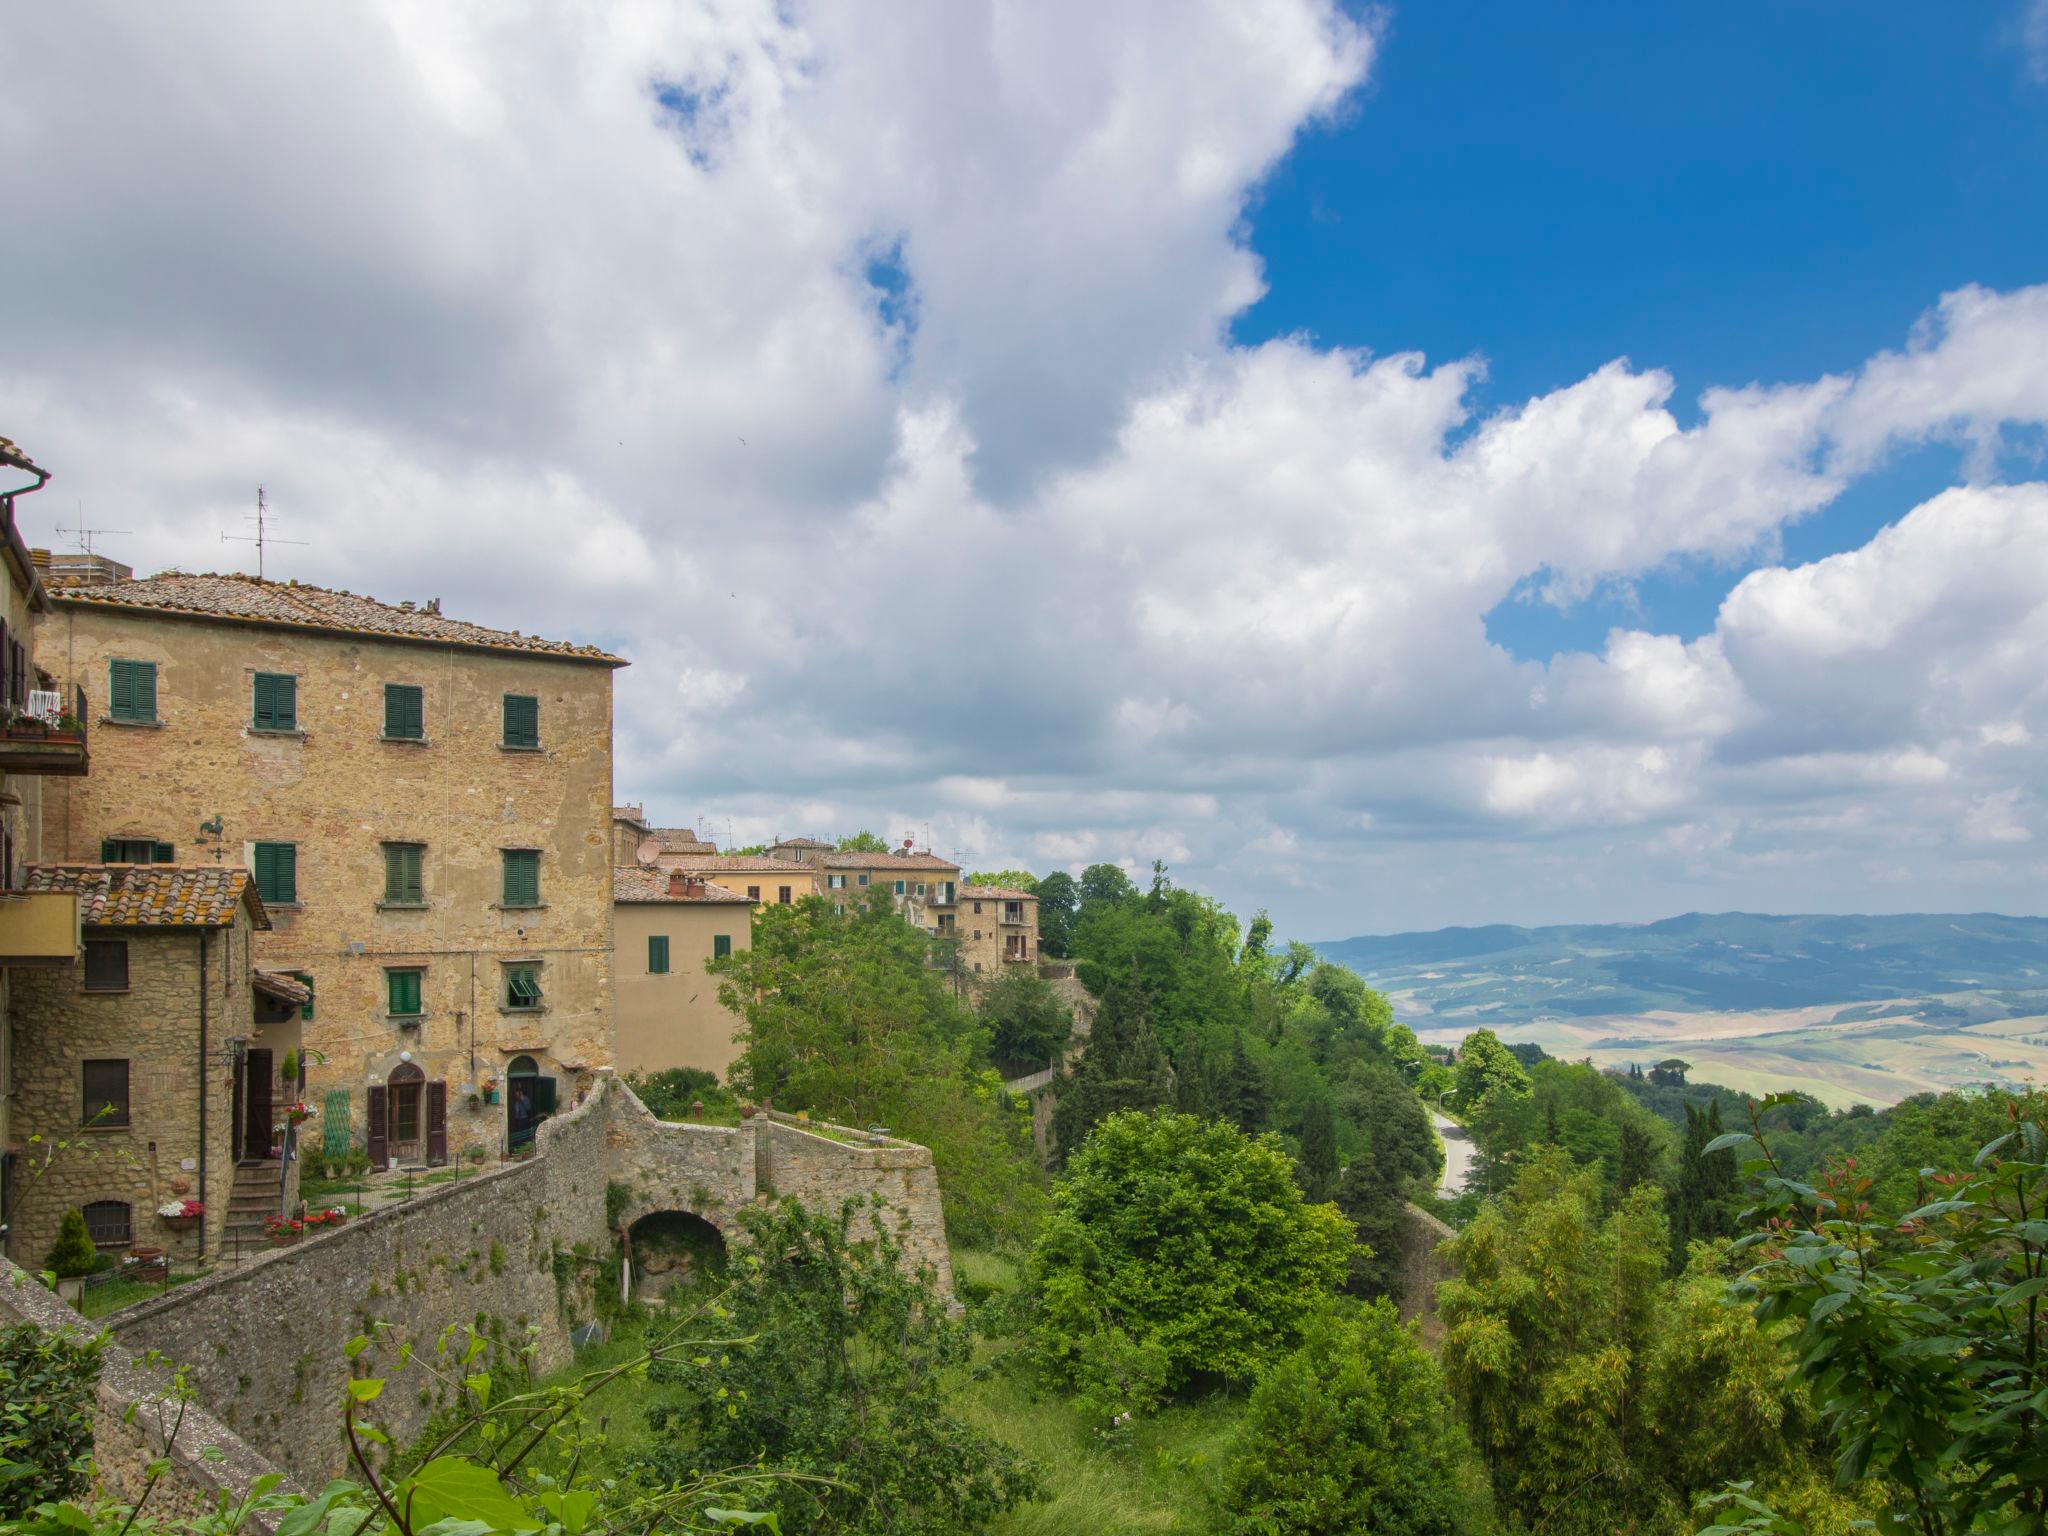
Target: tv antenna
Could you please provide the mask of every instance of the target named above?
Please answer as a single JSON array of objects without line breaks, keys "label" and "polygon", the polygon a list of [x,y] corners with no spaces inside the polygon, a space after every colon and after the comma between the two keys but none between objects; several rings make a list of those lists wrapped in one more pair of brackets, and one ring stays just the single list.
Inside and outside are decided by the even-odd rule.
[{"label": "tv antenna", "polygon": [[93,540],[100,536],[132,536],[131,530],[99,529],[84,527],[82,500],[78,505],[78,526],[69,528],[60,527],[56,530],[59,534],[73,536],[78,542],[81,552],[90,557],[95,555]]},{"label": "tv antenna", "polygon": [[257,495],[257,512],[244,520],[256,523],[256,532],[253,536],[221,534],[222,542],[252,542],[257,546],[259,566],[259,580],[265,579],[265,553],[268,546],[274,544],[303,546],[308,542],[277,537],[268,533],[268,516],[264,487],[259,485]]}]

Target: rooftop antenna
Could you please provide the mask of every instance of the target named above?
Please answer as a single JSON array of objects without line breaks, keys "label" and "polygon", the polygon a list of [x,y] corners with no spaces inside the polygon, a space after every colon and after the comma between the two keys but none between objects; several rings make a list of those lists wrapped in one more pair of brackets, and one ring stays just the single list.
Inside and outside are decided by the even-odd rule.
[{"label": "rooftop antenna", "polygon": [[253,536],[221,534],[222,542],[252,542],[257,546],[259,563],[259,580],[265,580],[265,552],[268,545],[275,544],[304,546],[307,541],[285,539],[270,535],[267,530],[268,515],[264,487],[259,485],[257,495],[257,512],[245,521],[255,521],[257,531]]},{"label": "rooftop antenna", "polygon": [[81,552],[90,557],[95,555],[93,540],[99,536],[133,536],[129,530],[99,529],[84,527],[82,499],[77,504],[77,527],[66,528],[61,527],[56,530],[60,535],[69,535],[76,538]]}]

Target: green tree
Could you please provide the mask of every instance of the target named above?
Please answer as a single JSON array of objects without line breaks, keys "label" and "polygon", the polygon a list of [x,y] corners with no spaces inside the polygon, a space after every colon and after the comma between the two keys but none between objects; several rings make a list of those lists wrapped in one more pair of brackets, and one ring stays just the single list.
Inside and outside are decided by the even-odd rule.
[{"label": "green tree", "polygon": [[1369,1147],[1346,1165],[1336,1185],[1333,1202],[1350,1223],[1361,1246],[1353,1251],[1344,1288],[1353,1294],[1366,1297],[1384,1296],[1392,1289],[1401,1257],[1401,1236],[1406,1203],[1397,1181],[1386,1176]]},{"label": "green tree", "polygon": [[1036,1492],[1036,1471],[1010,1448],[953,1417],[946,1403],[948,1375],[968,1363],[972,1345],[963,1325],[949,1317],[928,1269],[911,1275],[877,1198],[870,1207],[849,1201],[835,1216],[808,1210],[791,1201],[738,1213],[751,1241],[732,1260],[733,1283],[722,1300],[733,1332],[754,1342],[725,1356],[669,1361],[655,1367],[654,1378],[691,1389],[685,1405],[652,1410],[656,1431],[688,1428],[657,1447],[650,1464],[663,1482],[690,1476],[697,1467],[755,1465],[832,1481],[784,1485],[766,1501],[792,1531],[890,1536],[970,1536]]},{"label": "green tree", "polygon": [[998,1062],[1027,1062],[1056,1065],[1073,1032],[1073,1016],[1052,985],[1027,968],[1006,967],[980,998],[978,1012],[983,1025],[989,1030],[992,1051]]},{"label": "green tree", "polygon": [[1736,1228],[1736,1159],[1730,1150],[1706,1151],[1707,1147],[1724,1135],[1718,1101],[1710,1103],[1704,1112],[1686,1105],[1687,1135],[1680,1155],[1678,1179],[1674,1192],[1673,1230],[1674,1252],[1681,1259],[1690,1243],[1733,1235]]},{"label": "green tree", "polygon": [[1080,889],[1073,877],[1062,870],[1056,870],[1039,880],[1037,887],[1040,945],[1042,953],[1057,958],[1064,958],[1070,955],[1080,901]]},{"label": "green tree", "polygon": [[1154,1344],[1165,1353],[1159,1389],[1173,1392],[1201,1379],[1248,1383],[1272,1354],[1295,1343],[1308,1317],[1344,1275],[1353,1245],[1349,1225],[1335,1208],[1304,1203],[1285,1152],[1271,1137],[1250,1138],[1227,1124],[1161,1111],[1113,1115],[1097,1126],[1054,1189],[1053,1210],[1032,1254],[1037,1350],[1056,1380],[1074,1386],[1094,1341],[1114,1330],[1140,1347]]},{"label": "green tree", "polygon": [[1126,901],[1137,896],[1137,888],[1122,868],[1114,864],[1100,863],[1085,867],[1079,883],[1081,911]]},{"label": "green tree", "polygon": [[964,884],[1004,887],[1024,890],[1036,894],[1039,888],[1039,880],[1027,871],[1015,869],[968,873],[964,878]]},{"label": "green tree", "polygon": [[1515,1057],[1502,1044],[1491,1030],[1481,1029],[1467,1036],[1460,1047],[1452,1103],[1462,1113],[1474,1117],[1527,1098],[1530,1091],[1529,1077]]},{"label": "green tree", "polygon": [[838,852],[887,853],[891,851],[890,845],[871,831],[864,829],[856,833],[840,836],[837,841]]},{"label": "green tree", "polygon": [[1027,1107],[1007,1092],[983,1054],[985,1035],[933,962],[940,948],[919,929],[894,916],[888,895],[877,887],[842,915],[820,898],[769,908],[755,919],[752,947],[711,962],[724,1004],[741,1017],[741,1052],[729,1076],[738,1091],[841,1123],[883,1126],[931,1148],[945,1202],[948,1230],[956,1239],[984,1244],[1028,1241],[1045,1206]]},{"label": "green tree", "polygon": [[1301,1182],[1307,1199],[1318,1202],[1328,1200],[1336,1184],[1339,1171],[1336,1122],[1328,1094],[1318,1094],[1310,1099],[1303,1113],[1299,1133]]},{"label": "green tree", "polygon": [[66,1211],[60,1221],[58,1233],[44,1260],[43,1268],[59,1279],[77,1278],[92,1274],[107,1265],[91,1241],[82,1212],[74,1208]]},{"label": "green tree", "polygon": [[1174,1076],[1151,1023],[1149,1006],[1142,991],[1133,983],[1118,981],[1108,987],[1097,1010],[1088,1043],[1078,1062],[1059,1079],[1058,1097],[1051,1124],[1054,1160],[1062,1164],[1102,1120],[1124,1110],[1147,1110],[1172,1102]]},{"label": "green tree", "polygon": [[1625,1195],[1637,1185],[1655,1182],[1657,1163],[1657,1144],[1649,1126],[1632,1116],[1619,1127],[1618,1157],[1615,1187],[1618,1194]]},{"label": "green tree", "polygon": [[1311,1321],[1302,1344],[1263,1373],[1251,1395],[1224,1472],[1223,1502],[1238,1536],[1326,1536],[1346,1532],[1371,1532],[1378,1536],[1442,1536],[1490,1530],[1484,1489],[1461,1429],[1452,1416],[1437,1368],[1389,1303],[1382,1301],[1348,1313],[1329,1310]]},{"label": "green tree", "polygon": [[15,1521],[41,1504],[78,1497],[86,1491],[92,1463],[96,1392],[106,1335],[62,1335],[29,1323],[0,1330],[0,1401],[9,1406],[0,1415],[0,1519]]}]

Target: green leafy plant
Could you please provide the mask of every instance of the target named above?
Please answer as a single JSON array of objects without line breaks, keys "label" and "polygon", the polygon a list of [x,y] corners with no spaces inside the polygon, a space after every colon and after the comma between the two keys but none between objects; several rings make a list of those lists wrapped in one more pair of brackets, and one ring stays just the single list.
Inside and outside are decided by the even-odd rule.
[{"label": "green leafy plant", "polygon": [[92,1455],[94,1403],[105,1335],[57,1334],[23,1323],[0,1332],[0,1451],[0,1519],[15,1520],[42,1503],[77,1497],[86,1490]]},{"label": "green leafy plant", "polygon": [[90,1239],[82,1211],[74,1208],[65,1212],[60,1222],[58,1233],[44,1260],[43,1268],[58,1279],[80,1278],[108,1267],[108,1262],[98,1251]]}]

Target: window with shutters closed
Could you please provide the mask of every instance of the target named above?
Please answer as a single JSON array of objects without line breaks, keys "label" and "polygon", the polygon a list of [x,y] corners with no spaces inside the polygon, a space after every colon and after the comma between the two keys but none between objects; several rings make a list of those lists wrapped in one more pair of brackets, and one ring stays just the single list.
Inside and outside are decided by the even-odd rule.
[{"label": "window with shutters closed", "polygon": [[423,877],[424,845],[413,843],[387,843],[383,845],[386,865],[385,905],[402,906],[424,906]]},{"label": "window with shutters closed", "polygon": [[666,974],[669,970],[669,938],[664,935],[651,935],[648,939],[648,970],[650,974]]},{"label": "window with shutters closed", "polygon": [[422,1010],[422,970],[414,968],[396,968],[387,970],[387,1002],[389,1015],[399,1018],[420,1016]]},{"label": "window with shutters closed", "polygon": [[252,711],[251,728],[258,731],[292,732],[297,730],[296,701],[296,677],[292,675],[259,672],[254,674],[252,689]]},{"label": "window with shutters closed", "polygon": [[714,958],[721,958],[730,954],[732,949],[732,938],[728,935],[715,935],[714,940]]},{"label": "window with shutters closed", "polygon": [[541,904],[539,881],[541,854],[537,849],[506,849],[502,851],[503,863],[502,906],[509,908],[536,907]]},{"label": "window with shutters closed", "polygon": [[503,698],[503,728],[502,745],[511,749],[534,750],[540,747],[538,697],[506,693]]},{"label": "window with shutters closed", "polygon": [[126,991],[129,986],[128,943],[124,940],[89,939],[84,941],[83,985],[86,991]]},{"label": "window with shutters closed", "polygon": [[388,740],[411,741],[424,740],[424,711],[423,688],[417,685],[387,684],[384,690],[385,717],[383,736]]},{"label": "window with shutters closed", "polygon": [[157,724],[157,670],[155,662],[115,659],[110,662],[109,695],[109,717],[116,722],[135,724]]},{"label": "window with shutters closed", "polygon": [[88,1059],[82,1063],[83,1104],[81,1125],[93,1127],[127,1126],[130,1122],[129,1060],[124,1059]]},{"label": "window with shutters closed", "polygon": [[268,905],[288,905],[297,903],[296,882],[296,844],[279,842],[258,842],[253,845],[252,869],[259,897]]}]

